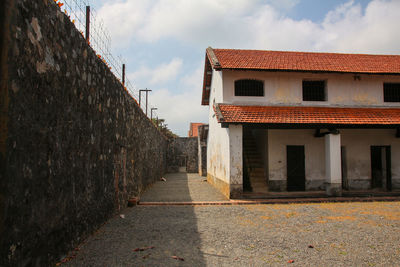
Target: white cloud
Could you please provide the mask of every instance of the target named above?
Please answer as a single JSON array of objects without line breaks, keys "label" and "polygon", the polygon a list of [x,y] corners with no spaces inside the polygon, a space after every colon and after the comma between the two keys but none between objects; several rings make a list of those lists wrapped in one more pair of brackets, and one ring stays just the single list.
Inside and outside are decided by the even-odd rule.
[{"label": "white cloud", "polygon": [[204,62],[202,61],[197,64],[197,68],[191,73],[187,74],[186,75],[182,77],[181,81],[185,88],[191,88],[189,89],[195,88],[201,91],[203,79],[204,69]]},{"label": "white cloud", "polygon": [[168,63],[162,63],[154,68],[150,68],[146,66],[143,66],[138,70],[128,75],[130,79],[134,81],[141,80],[147,80],[151,85],[157,84],[161,84],[175,79],[180,72],[183,62],[182,58],[174,58]]},{"label": "white cloud", "polygon": [[[173,40],[173,43],[184,44],[196,51],[204,51],[210,45],[217,48],[237,48],[283,50],[341,52],[400,54],[400,35],[398,31],[398,15],[400,11],[400,0],[371,0],[366,9],[351,0],[328,12],[322,22],[316,22],[309,20],[295,20],[285,15],[285,10],[293,8],[298,4],[299,0],[152,0],[121,0],[108,2],[99,12],[99,16],[103,17],[110,30],[114,44],[128,46],[132,43],[145,45],[151,43],[152,48],[164,45],[164,40]],[[207,108],[200,105],[204,62],[199,63],[197,68],[189,73],[185,57],[185,66],[181,55],[175,58],[171,54],[172,59],[153,68],[147,65],[141,66],[129,77],[137,84],[152,85],[151,101],[172,129],[185,136],[190,121],[206,121]],[[174,82],[175,88],[166,89],[165,82]]]},{"label": "white cloud", "polygon": [[174,132],[181,136],[187,136],[187,132],[189,129],[190,122],[202,122],[207,123],[208,117],[208,107],[204,106],[201,106],[201,90],[196,89],[188,90],[185,92],[178,94],[172,94],[168,89],[159,89],[161,90],[154,91],[151,97],[152,104],[156,106],[161,117],[165,119],[168,126]]},{"label": "white cloud", "polygon": [[400,0],[372,0],[368,5],[364,13],[360,4],[355,4],[353,0],[343,4],[328,13],[323,22],[317,23],[307,20],[292,20],[279,11],[286,8],[292,8],[297,5],[298,0],[290,0],[280,1],[274,0],[266,1],[256,0],[252,1],[244,0],[233,1],[229,0],[150,0],[146,1],[136,0],[126,1],[106,4],[99,12],[108,25],[115,25],[111,31],[114,39],[119,43],[129,43],[130,38],[140,42],[156,42],[164,38],[172,38],[205,49],[209,44],[215,47],[272,49],[281,50],[334,51],[355,52],[398,53],[400,49],[398,45],[400,38],[397,27],[400,8]]},{"label": "white cloud", "polygon": [[181,136],[187,136],[188,127],[190,122],[202,122],[207,123],[208,117],[208,107],[202,106],[201,105],[202,83],[204,64],[203,62],[199,62],[198,67],[192,72],[182,77],[178,83],[180,90],[173,93],[171,90],[164,89],[154,90],[151,96],[151,101],[152,105],[158,108],[158,114],[167,121],[168,127]]},{"label": "white cloud", "polygon": [[400,51],[400,35],[397,28],[398,22],[398,14],[400,11],[400,1],[395,0],[391,1],[381,0],[374,0],[369,3],[364,13],[360,5],[355,4],[351,1],[328,13],[322,25],[322,30],[325,37],[322,42],[317,43],[316,47],[320,50],[340,51],[349,52],[376,53],[391,53],[398,54]]},{"label": "white cloud", "polygon": [[284,11],[292,9],[301,2],[299,1],[301,0],[269,0],[266,2],[275,8],[275,9],[280,10],[284,10]]}]

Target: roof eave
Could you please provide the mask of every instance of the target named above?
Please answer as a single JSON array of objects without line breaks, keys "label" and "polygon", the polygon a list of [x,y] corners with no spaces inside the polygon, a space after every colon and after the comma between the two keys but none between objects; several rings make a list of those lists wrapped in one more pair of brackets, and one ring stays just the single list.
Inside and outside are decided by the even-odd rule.
[{"label": "roof eave", "polygon": [[367,75],[400,75],[400,73],[393,72],[359,72],[341,71],[337,71],[317,70],[303,70],[283,69],[271,69],[251,68],[228,68],[230,67],[224,68],[221,67],[217,70],[221,70],[242,71],[255,71],[276,72],[289,72],[310,73],[331,73],[340,74]]},{"label": "roof eave", "polygon": [[259,123],[237,122],[228,122],[223,120],[218,122],[220,122],[222,127],[225,128],[229,127],[230,124],[237,125],[242,125],[248,127],[254,128],[269,129],[329,129],[333,128],[338,129],[400,129],[400,124],[343,124],[331,123],[333,124],[325,123]]}]

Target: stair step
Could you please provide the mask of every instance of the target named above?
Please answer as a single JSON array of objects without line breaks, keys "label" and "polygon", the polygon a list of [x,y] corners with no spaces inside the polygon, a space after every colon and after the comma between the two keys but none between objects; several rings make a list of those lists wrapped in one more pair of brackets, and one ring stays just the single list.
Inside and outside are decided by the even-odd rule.
[{"label": "stair step", "polygon": [[251,165],[253,166],[248,166],[247,170],[251,172],[255,172],[264,173],[264,169],[262,165]]},{"label": "stair step", "polygon": [[266,184],[266,181],[264,177],[260,177],[256,179],[250,179],[251,182],[256,183],[261,183]]},{"label": "stair step", "polygon": [[250,173],[249,176],[251,178],[264,178],[262,179],[266,178],[264,176],[264,174],[262,174],[258,173],[260,174]]},{"label": "stair step", "polygon": [[268,184],[266,183],[266,179],[263,177],[258,178],[260,179],[251,179],[250,177],[250,181],[254,183]]}]

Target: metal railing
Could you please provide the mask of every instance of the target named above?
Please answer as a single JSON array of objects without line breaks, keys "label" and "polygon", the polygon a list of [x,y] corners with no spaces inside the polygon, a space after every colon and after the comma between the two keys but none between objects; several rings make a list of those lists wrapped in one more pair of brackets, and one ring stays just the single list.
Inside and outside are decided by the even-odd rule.
[{"label": "metal railing", "polygon": [[[90,0],[53,0],[59,5],[61,9],[70,19],[78,30],[87,41],[90,46],[91,46],[98,56],[110,69],[113,73],[123,84],[128,93],[135,99],[138,104],[139,101],[139,89],[134,86],[132,82],[127,79],[123,70],[123,66],[125,62],[121,55],[116,56],[111,53],[111,39],[110,34],[102,19],[98,15],[95,9],[90,6]],[[150,103],[148,109],[155,108]],[[146,107],[142,106],[143,111]],[[88,32],[90,36],[86,36]]]}]

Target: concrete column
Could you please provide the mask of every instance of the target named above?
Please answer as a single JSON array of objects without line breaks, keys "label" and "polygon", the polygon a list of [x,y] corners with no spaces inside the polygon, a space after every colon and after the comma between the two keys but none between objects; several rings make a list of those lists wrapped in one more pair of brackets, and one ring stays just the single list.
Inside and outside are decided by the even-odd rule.
[{"label": "concrete column", "polygon": [[230,166],[230,198],[234,198],[242,196],[243,191],[243,170],[242,149],[243,133],[242,129],[242,125],[229,125],[229,146],[230,156],[229,160]]},{"label": "concrete column", "polygon": [[341,162],[341,149],[340,134],[331,134],[325,134],[325,143],[326,177],[326,191],[327,195],[332,196],[340,196],[342,192]]}]

